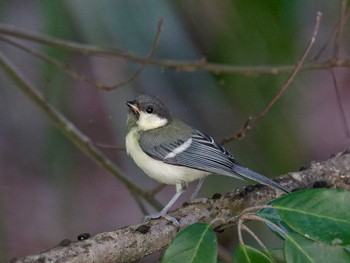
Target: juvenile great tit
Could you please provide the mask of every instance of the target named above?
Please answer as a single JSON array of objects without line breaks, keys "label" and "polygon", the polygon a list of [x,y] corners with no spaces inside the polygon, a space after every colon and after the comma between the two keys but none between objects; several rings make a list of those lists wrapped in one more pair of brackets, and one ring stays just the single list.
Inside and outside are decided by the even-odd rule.
[{"label": "juvenile great tit", "polygon": [[176,193],[166,206],[158,213],[146,216],[145,219],[164,217],[174,222],[175,219],[167,214],[169,209],[186,189],[188,183],[200,179],[196,189],[192,195],[191,199],[196,196],[203,182],[205,177],[211,174],[220,174],[243,180],[246,178],[278,189],[288,193],[288,190],[274,181],[247,168],[240,165],[227,150],[217,143],[211,137],[200,131],[171,116],[169,110],[160,100],[155,97],[147,95],[138,95],[136,99],[125,102],[129,108],[127,116],[127,124],[126,147],[127,154],[131,156],[135,163],[149,176],[159,182],[166,184],[176,185]]}]

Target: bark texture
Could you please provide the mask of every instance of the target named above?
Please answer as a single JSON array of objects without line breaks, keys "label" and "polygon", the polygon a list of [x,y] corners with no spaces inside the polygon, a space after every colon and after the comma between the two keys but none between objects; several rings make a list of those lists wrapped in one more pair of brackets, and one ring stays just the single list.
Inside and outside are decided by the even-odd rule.
[{"label": "bark texture", "polygon": [[[58,246],[41,253],[24,257],[13,261],[18,263],[43,262],[133,262],[162,249],[171,241],[178,231],[174,225],[163,219],[157,219],[146,223],[130,226],[113,231],[98,234],[86,240],[73,242],[63,242]],[[283,193],[265,186],[258,185],[255,187],[240,188],[220,196],[219,194],[214,195],[212,199],[201,199],[201,201],[183,205],[183,207],[171,212],[171,215],[177,218],[180,223],[180,230],[191,224],[198,222],[213,222],[214,228],[221,229],[230,226],[234,222],[234,218],[242,212],[245,208],[265,204]],[[300,171],[295,172],[291,172],[275,179],[281,184],[289,189],[294,190],[319,187],[340,188],[350,190],[350,148],[342,152],[337,154],[325,161],[314,161],[307,167]]]}]

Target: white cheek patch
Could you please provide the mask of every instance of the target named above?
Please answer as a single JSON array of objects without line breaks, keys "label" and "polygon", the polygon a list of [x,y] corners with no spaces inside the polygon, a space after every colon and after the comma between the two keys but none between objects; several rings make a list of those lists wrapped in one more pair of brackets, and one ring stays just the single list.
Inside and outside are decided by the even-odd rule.
[{"label": "white cheek patch", "polygon": [[161,127],[167,124],[167,119],[163,118],[161,118],[158,116],[154,114],[148,114],[141,111],[138,119],[137,124],[140,129],[144,131]]},{"label": "white cheek patch", "polygon": [[178,154],[186,150],[192,143],[192,138],[190,138],[187,140],[182,144],[174,149],[173,151],[166,155],[165,159],[173,158],[174,157]]}]

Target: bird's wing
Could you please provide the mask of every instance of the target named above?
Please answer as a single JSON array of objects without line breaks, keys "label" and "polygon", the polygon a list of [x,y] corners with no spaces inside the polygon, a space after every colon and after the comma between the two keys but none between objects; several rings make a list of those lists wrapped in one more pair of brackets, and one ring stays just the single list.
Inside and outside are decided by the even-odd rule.
[{"label": "bird's wing", "polygon": [[160,143],[151,147],[144,147],[140,144],[141,148],[150,156],[158,160],[174,165],[184,166],[213,173],[220,174],[243,179],[240,175],[234,173],[234,166],[239,165],[238,163],[228,151],[220,145],[215,142],[213,138],[195,129],[194,128],[192,134],[190,137]]},{"label": "bird's wing", "polygon": [[[174,165],[186,166],[191,168],[206,171],[215,174],[219,174],[228,176],[243,180],[248,179],[267,185],[274,187],[288,193],[290,191],[274,181],[239,164],[227,150],[215,142],[213,138],[193,128],[192,135],[181,139],[167,140],[151,146],[144,147],[140,144],[141,148],[150,156],[158,160]],[[150,140],[154,142],[158,140]]]}]

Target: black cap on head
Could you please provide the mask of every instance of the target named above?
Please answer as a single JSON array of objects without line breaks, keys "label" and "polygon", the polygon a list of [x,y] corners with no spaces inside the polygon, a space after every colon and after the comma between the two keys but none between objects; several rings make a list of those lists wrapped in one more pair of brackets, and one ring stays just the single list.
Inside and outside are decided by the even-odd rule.
[{"label": "black cap on head", "polygon": [[140,111],[150,114],[155,114],[162,118],[170,119],[170,113],[166,106],[157,98],[156,97],[144,94],[142,94],[137,96],[135,100]]}]

